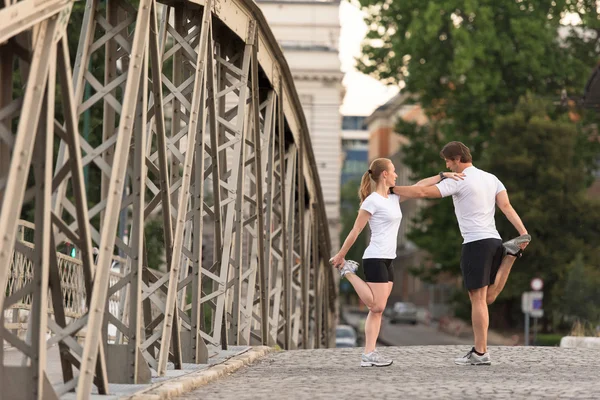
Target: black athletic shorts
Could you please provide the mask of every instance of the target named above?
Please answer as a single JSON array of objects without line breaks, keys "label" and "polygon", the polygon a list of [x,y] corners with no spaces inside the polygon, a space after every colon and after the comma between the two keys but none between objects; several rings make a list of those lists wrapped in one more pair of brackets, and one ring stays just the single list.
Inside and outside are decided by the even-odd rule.
[{"label": "black athletic shorts", "polygon": [[484,287],[493,284],[503,258],[503,248],[501,239],[489,238],[463,244],[460,264],[465,286],[468,290],[472,290]]},{"label": "black athletic shorts", "polygon": [[363,259],[363,267],[365,275],[365,281],[373,283],[385,283],[394,281],[393,266],[393,259],[388,259],[370,258],[368,259]]}]

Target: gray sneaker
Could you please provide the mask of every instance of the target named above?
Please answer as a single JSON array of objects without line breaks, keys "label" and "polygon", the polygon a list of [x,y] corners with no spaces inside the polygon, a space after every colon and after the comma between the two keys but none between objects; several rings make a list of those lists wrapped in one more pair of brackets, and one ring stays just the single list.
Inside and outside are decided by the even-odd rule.
[{"label": "gray sneaker", "polygon": [[385,367],[391,365],[394,361],[383,356],[375,350],[370,353],[366,354],[362,354],[361,363],[361,367],[370,367],[374,366],[379,367]]},{"label": "gray sneaker", "polygon": [[527,234],[515,238],[503,243],[503,246],[506,254],[517,257],[520,257],[522,254],[522,250],[520,246],[521,244],[531,242],[531,236]]},{"label": "gray sneaker", "polygon": [[455,364],[460,365],[491,365],[491,360],[490,356],[487,352],[480,356],[475,351],[474,346],[465,356],[454,359]]},{"label": "gray sneaker", "polygon": [[350,260],[346,260],[343,266],[340,270],[340,274],[342,278],[348,273],[354,273],[355,275],[357,268],[358,270],[358,263],[354,261]]}]

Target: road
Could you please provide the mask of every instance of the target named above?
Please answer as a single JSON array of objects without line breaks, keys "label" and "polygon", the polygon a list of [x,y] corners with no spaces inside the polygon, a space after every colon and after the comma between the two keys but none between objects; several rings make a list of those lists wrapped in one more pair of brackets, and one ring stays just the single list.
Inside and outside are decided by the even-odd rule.
[{"label": "road", "polygon": [[[458,337],[439,331],[435,325],[430,326],[421,324],[414,325],[403,323],[391,324],[388,319],[384,317],[379,337],[381,344],[391,346],[439,345],[472,345],[472,337]],[[360,325],[360,320],[366,317],[366,313],[352,312],[343,311],[343,317],[348,324],[356,327]]]},{"label": "road", "polygon": [[472,345],[472,338],[458,337],[441,332],[435,326],[428,326],[420,324],[415,325],[407,324],[390,324],[388,320],[384,319],[380,333],[380,336],[386,344],[397,346],[433,345]]},{"label": "road", "polygon": [[242,368],[229,376],[176,398],[180,400],[205,399],[236,400],[273,398],[290,400],[337,399],[507,399],[597,399],[599,393],[597,352],[585,348],[521,347],[489,347],[493,365],[476,367],[458,366],[452,362],[455,357],[463,355],[465,346],[405,346],[381,348],[381,352],[395,360],[388,368],[359,368],[361,348],[284,351],[276,352],[253,364]]}]

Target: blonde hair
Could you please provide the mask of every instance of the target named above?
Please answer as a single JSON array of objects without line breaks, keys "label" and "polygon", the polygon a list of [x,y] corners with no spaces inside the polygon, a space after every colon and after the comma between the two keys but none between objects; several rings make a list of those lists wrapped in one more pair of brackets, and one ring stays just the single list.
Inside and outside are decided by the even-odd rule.
[{"label": "blonde hair", "polygon": [[386,171],[391,162],[392,161],[386,158],[379,158],[372,161],[369,170],[363,175],[360,186],[358,194],[360,199],[361,204],[373,191],[373,187],[375,183],[379,180],[383,171]]}]

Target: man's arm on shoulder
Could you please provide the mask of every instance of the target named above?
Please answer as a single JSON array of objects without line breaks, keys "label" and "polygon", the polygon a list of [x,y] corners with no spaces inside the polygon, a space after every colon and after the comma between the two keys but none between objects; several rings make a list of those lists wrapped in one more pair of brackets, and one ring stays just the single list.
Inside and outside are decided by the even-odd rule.
[{"label": "man's arm on shoulder", "polygon": [[418,186],[414,185],[412,186],[396,186],[393,188],[393,192],[398,195],[402,198],[442,198],[440,191],[436,185],[428,186]]},{"label": "man's arm on shoulder", "polygon": [[464,179],[465,175],[461,173],[445,172],[444,177],[449,179],[440,180],[442,178],[438,175],[428,178],[426,178],[411,186],[397,186],[392,189],[394,193],[400,196],[401,201],[406,199],[421,198],[437,198],[446,197],[454,194],[458,191],[460,186],[459,183]]},{"label": "man's arm on shoulder", "polygon": [[519,216],[512,206],[511,204],[506,190],[503,190],[496,195],[496,204],[519,233],[520,235],[527,234],[527,231],[522,222]]}]

